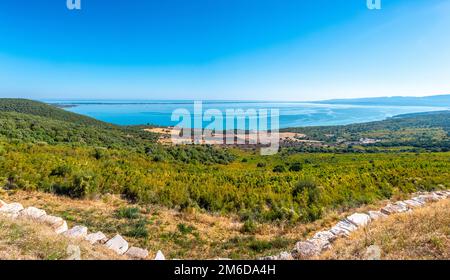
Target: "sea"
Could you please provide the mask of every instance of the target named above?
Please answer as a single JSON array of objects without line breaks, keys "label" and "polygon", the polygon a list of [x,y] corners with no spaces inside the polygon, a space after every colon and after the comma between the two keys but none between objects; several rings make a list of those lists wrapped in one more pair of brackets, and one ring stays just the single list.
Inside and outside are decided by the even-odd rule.
[{"label": "sea", "polygon": [[[219,110],[225,117],[227,109],[241,109],[245,111],[253,108],[257,113],[261,109],[267,109],[269,113],[276,108],[279,112],[279,128],[296,127],[342,125],[383,120],[393,116],[404,114],[434,111],[448,110],[448,107],[410,106],[355,105],[296,102],[236,101],[202,101],[202,112],[211,109]],[[84,115],[103,121],[119,125],[143,125],[174,126],[180,122],[171,120],[172,113],[179,108],[194,113],[194,101],[186,100],[42,100],[50,104],[57,104],[68,111]],[[209,122],[201,122],[204,128]]]}]

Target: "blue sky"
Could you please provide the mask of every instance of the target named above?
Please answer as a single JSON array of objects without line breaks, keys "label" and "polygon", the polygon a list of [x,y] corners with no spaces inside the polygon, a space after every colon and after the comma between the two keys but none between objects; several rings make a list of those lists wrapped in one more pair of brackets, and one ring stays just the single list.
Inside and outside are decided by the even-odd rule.
[{"label": "blue sky", "polygon": [[418,96],[450,93],[450,0],[382,0],[382,10],[368,10],[365,0],[173,0],[81,0],[82,11],[69,11],[64,0],[1,0],[0,5],[0,97],[12,97],[62,99],[106,98],[121,99],[221,99],[272,100],[313,100],[335,98],[404,95]]}]

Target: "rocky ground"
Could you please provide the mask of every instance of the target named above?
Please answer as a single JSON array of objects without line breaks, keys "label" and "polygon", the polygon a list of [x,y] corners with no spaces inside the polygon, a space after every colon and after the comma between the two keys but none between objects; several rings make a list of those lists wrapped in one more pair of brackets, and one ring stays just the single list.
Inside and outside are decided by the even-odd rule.
[{"label": "rocky ground", "polygon": [[[312,238],[298,241],[293,249],[275,255],[259,258],[270,260],[316,259],[321,258],[337,259],[341,258],[348,259],[356,258],[375,259],[385,258],[390,259],[421,258],[448,259],[450,229],[449,212],[450,191],[437,191],[429,193],[418,193],[410,199],[389,203],[378,210],[352,213],[325,230],[311,232]],[[44,210],[32,206],[24,207],[21,203],[0,201],[0,259],[150,259],[165,260],[164,254],[160,251],[149,253],[148,249],[132,246],[121,234],[115,234],[108,237],[104,232],[93,230],[92,232],[84,225],[73,225],[70,229],[66,220],[61,217],[51,215]],[[420,249],[424,244],[435,249]],[[217,255],[212,258],[224,259],[223,255]],[[411,238],[416,229],[416,235],[422,238]]]}]

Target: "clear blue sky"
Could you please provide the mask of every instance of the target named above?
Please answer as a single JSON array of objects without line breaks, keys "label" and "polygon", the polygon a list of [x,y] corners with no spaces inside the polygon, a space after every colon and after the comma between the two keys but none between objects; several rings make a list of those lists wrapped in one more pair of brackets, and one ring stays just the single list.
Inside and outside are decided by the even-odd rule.
[{"label": "clear blue sky", "polygon": [[366,0],[158,0],[81,0],[82,11],[68,11],[65,0],[1,0],[0,5],[0,97],[54,98],[175,99],[225,99],[312,100],[334,98],[403,95],[429,95],[450,93],[450,0],[382,0],[382,10],[367,10]]}]

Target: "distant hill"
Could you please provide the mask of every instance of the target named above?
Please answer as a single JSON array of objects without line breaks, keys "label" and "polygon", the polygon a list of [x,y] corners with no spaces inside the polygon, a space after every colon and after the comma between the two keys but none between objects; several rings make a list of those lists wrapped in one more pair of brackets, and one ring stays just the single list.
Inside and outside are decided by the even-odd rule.
[{"label": "distant hill", "polygon": [[61,143],[82,144],[104,147],[117,147],[140,148],[149,143],[153,143],[156,138],[154,134],[142,131],[140,127],[122,127],[100,121],[89,117],[66,111],[44,103],[25,99],[0,99],[0,135],[11,140],[17,140],[31,142],[45,142],[51,144]]},{"label": "distant hill", "polygon": [[308,127],[288,128],[280,130],[299,133],[307,135],[307,139],[323,141],[327,143],[336,143],[340,141],[358,141],[362,138],[371,138],[381,141],[374,145],[391,146],[410,146],[427,148],[450,149],[450,111],[441,111],[437,112],[430,112],[399,115],[382,121],[335,126],[324,126]]},{"label": "distant hill", "polygon": [[337,99],[327,100],[314,102],[312,103],[331,104],[337,104],[360,105],[366,105],[405,106],[420,106],[443,107],[450,107],[450,95],[434,95],[436,96],[418,97],[403,97],[399,96],[393,97],[362,98],[354,99]]},{"label": "distant hill", "polygon": [[66,111],[62,109],[40,102],[32,100],[22,99],[18,99],[2,98],[0,101],[0,112],[13,112],[26,114],[43,117],[50,118],[54,120],[64,121],[79,124],[91,125],[107,127],[113,127],[111,124],[105,123],[89,117]]}]

